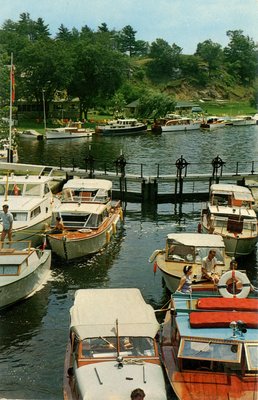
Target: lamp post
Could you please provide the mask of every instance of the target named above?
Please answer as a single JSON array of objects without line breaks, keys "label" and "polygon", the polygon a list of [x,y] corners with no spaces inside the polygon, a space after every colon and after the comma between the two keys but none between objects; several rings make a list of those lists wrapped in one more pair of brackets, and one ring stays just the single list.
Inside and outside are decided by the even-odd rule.
[{"label": "lamp post", "polygon": [[45,101],[45,91],[43,88],[42,91],[43,104],[43,108],[44,124],[44,129],[46,133],[46,116]]}]

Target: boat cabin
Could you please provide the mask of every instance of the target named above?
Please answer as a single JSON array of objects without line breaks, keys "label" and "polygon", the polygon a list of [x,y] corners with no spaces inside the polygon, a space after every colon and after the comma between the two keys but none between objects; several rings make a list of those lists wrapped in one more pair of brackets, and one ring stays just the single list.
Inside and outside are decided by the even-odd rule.
[{"label": "boat cabin", "polygon": [[225,246],[223,240],[220,236],[212,236],[201,234],[196,233],[192,234],[187,233],[185,234],[168,234],[166,242],[166,261],[171,261],[188,263],[192,263],[201,265],[203,258],[207,256],[211,248],[216,248],[216,257],[218,262],[221,266],[225,264]]},{"label": "boat cabin", "polygon": [[97,203],[98,204],[92,203],[76,203],[76,207],[73,203],[63,203],[57,210],[52,213],[51,226],[55,226],[56,217],[60,217],[66,229],[70,230],[91,229],[97,229],[108,219],[109,215],[109,209],[106,205]]},{"label": "boat cabin", "polygon": [[213,184],[210,189],[210,202],[211,206],[218,206],[239,207],[243,207],[250,210],[255,202],[250,190],[248,188],[236,185],[224,184]]},{"label": "boat cabin", "polygon": [[[11,280],[15,276],[19,276],[22,272],[28,268],[28,259],[31,255],[30,261],[38,261],[42,255],[42,250],[33,248],[30,241],[23,241],[7,243],[0,241],[0,274],[1,280],[4,276],[5,280],[4,283],[7,284],[8,276]],[[1,286],[1,281],[0,286]]]},{"label": "boat cabin", "polygon": [[63,186],[61,202],[90,202],[101,203],[105,204],[111,200],[112,182],[107,180],[91,179],[71,179]]}]

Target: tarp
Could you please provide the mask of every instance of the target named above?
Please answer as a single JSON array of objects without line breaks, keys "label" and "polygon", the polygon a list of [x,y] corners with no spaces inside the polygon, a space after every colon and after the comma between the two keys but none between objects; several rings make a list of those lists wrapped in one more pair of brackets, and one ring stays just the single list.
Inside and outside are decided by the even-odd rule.
[{"label": "tarp", "polygon": [[172,233],[167,235],[167,239],[177,241],[175,242],[181,243],[187,246],[203,247],[218,248],[225,248],[224,242],[222,237],[219,235],[214,235],[198,233]]},{"label": "tarp", "polygon": [[119,336],[135,336],[150,337],[154,338],[159,328],[159,323],[158,323],[152,306],[147,304],[144,300],[139,289],[133,288],[120,289],[81,289],[76,291],[75,296],[74,304],[70,311],[71,322],[69,327],[74,330],[80,339],[103,336],[106,337],[117,336],[117,326],[116,321],[118,321],[118,332]]},{"label": "tarp", "polygon": [[67,183],[63,186],[63,190],[68,188],[73,189],[82,189],[85,191],[95,191],[101,189],[103,189],[107,191],[112,189],[112,182],[108,180],[100,179],[72,179],[67,181]]}]

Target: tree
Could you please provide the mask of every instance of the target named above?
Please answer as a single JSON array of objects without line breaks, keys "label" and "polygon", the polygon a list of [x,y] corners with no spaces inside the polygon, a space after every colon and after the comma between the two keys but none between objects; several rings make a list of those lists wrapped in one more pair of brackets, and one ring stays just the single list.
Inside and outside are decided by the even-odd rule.
[{"label": "tree", "polygon": [[153,59],[148,63],[148,72],[150,77],[154,78],[158,77],[162,77],[166,79],[170,79],[174,77],[178,70],[180,63],[180,58],[182,49],[175,44],[169,45],[169,43],[162,39],[158,39],[151,44],[149,56]]},{"label": "tree", "polygon": [[103,46],[99,43],[93,44],[87,42],[89,41],[80,40],[80,42],[75,46],[73,55],[74,67],[74,73],[68,88],[68,94],[75,97],[79,97],[80,101],[80,118],[83,112],[87,119],[87,113],[89,109],[99,104],[103,104],[108,99],[113,96],[116,91],[122,84],[127,68],[127,61],[122,55]]},{"label": "tree", "polygon": [[227,62],[228,71],[239,81],[243,84],[251,84],[255,80],[257,65],[257,46],[252,39],[248,36],[244,36],[242,30],[237,30],[233,31],[229,30],[231,31],[227,31],[227,35],[230,39],[228,46],[224,50],[225,57]]},{"label": "tree", "polygon": [[49,102],[53,99],[56,92],[65,89],[69,83],[73,68],[70,53],[66,50],[60,41],[38,41],[30,43],[21,51],[19,64],[17,65],[16,78],[18,90],[18,98],[23,98],[35,100],[38,104],[42,103],[42,91],[45,90],[46,112],[47,112]]},{"label": "tree", "polygon": [[135,48],[136,42],[135,35],[136,33],[130,25],[126,25],[119,34],[118,37],[118,49],[123,53],[128,53],[130,57],[134,54],[135,54]]},{"label": "tree", "polygon": [[138,109],[139,115],[143,118],[157,118],[166,115],[167,112],[174,110],[175,106],[175,100],[166,94],[158,93],[151,91],[147,91],[140,99],[140,103]]},{"label": "tree", "polygon": [[209,39],[201,43],[198,43],[197,48],[195,55],[199,56],[199,57],[207,63],[209,78],[215,72],[216,72],[218,68],[222,66],[223,60],[223,51],[221,45],[213,42]]}]

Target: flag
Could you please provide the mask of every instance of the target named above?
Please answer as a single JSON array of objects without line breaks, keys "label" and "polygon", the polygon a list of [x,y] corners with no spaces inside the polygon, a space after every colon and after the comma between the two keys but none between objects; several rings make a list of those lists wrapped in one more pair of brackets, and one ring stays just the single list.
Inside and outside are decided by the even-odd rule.
[{"label": "flag", "polygon": [[15,100],[15,80],[14,71],[14,67],[15,66],[11,65],[10,75],[11,85],[11,98],[13,104]]}]

